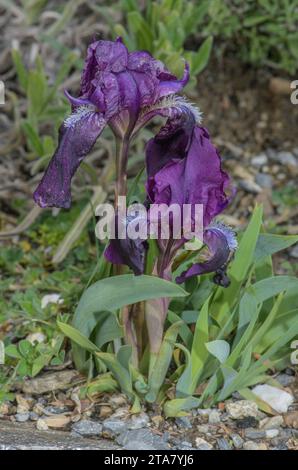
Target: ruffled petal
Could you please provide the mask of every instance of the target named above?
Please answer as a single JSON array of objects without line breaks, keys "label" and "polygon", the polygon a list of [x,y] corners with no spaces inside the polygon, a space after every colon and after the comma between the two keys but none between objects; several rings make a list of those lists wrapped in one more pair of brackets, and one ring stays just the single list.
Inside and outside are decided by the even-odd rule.
[{"label": "ruffled petal", "polygon": [[173,94],[180,92],[186,85],[188,83],[190,74],[189,71],[189,64],[186,62],[183,76],[180,80],[170,74],[161,73],[159,76],[160,81],[158,91],[158,97],[161,98]]},{"label": "ruffled petal", "polygon": [[127,66],[128,60],[128,51],[126,47],[120,38],[115,41],[106,41],[104,40],[98,41],[95,51],[95,56],[97,64],[102,72],[103,71],[118,73],[125,70]]},{"label": "ruffled petal", "polygon": [[176,278],[176,282],[179,284],[184,282],[185,280],[194,276],[215,272],[214,282],[226,288],[229,284],[229,280],[226,274],[226,266],[231,256],[231,253],[237,248],[237,241],[234,232],[220,224],[219,225],[206,229],[204,233],[204,242],[208,247],[210,254],[210,258],[204,262],[200,263],[196,263]]},{"label": "ruffled petal", "polygon": [[152,177],[168,163],[175,160],[181,160],[186,158],[195,123],[195,115],[185,109],[181,110],[178,106],[175,109],[175,101],[172,107],[162,108],[152,111],[155,115],[163,113],[163,115],[170,114],[170,117],[165,126],[162,127],[157,135],[148,142],[146,146],[146,164],[147,174],[150,179]]},{"label": "ruffled petal", "polygon": [[[208,226],[214,217],[220,213],[226,207],[230,200],[224,191],[229,186],[229,176],[222,170],[220,156],[210,140],[207,130],[196,125],[191,132],[191,125],[189,132],[179,131],[172,137],[161,142],[156,137],[147,150],[147,167],[153,176],[149,177],[147,184],[147,189],[151,202],[158,204],[203,204],[204,226]],[[164,166],[154,174],[161,161]],[[169,127],[168,135],[172,136],[172,131]],[[155,159],[154,151],[159,157]],[[179,149],[177,153],[175,143]]]},{"label": "ruffled petal", "polygon": [[59,135],[59,141],[57,149],[39,185],[34,194],[34,199],[36,203],[42,207],[54,207],[69,208],[71,204],[71,180],[83,159],[90,151],[106,124],[106,121],[100,113],[96,113],[87,107],[78,108],[76,112],[66,119],[60,128]]}]

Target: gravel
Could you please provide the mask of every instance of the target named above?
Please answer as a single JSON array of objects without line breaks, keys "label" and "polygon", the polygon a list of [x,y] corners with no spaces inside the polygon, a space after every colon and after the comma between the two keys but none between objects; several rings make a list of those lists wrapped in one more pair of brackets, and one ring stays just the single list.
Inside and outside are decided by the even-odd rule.
[{"label": "gravel", "polygon": [[283,425],[284,421],[282,416],[275,416],[271,418],[265,418],[262,420],[261,420],[259,424],[260,428],[265,430],[274,429],[279,427]]},{"label": "gravel", "polygon": [[102,429],[103,429],[102,425],[98,422],[90,420],[82,420],[75,423],[73,424],[71,428],[72,432],[83,437],[87,437],[98,436],[102,433]]},{"label": "gravel", "polygon": [[256,403],[248,400],[241,400],[237,402],[231,402],[226,404],[226,410],[229,416],[233,419],[239,419],[247,417],[257,417],[258,415],[258,408]]},{"label": "gravel", "polygon": [[107,418],[107,419],[103,421],[102,425],[103,427],[103,431],[105,431],[112,434],[112,435],[116,435],[120,434],[127,428],[127,424],[122,420],[117,418]]},{"label": "gravel", "polygon": [[221,439],[217,439],[217,444],[219,449],[222,450],[232,450],[232,447],[228,441],[224,438],[219,438]]},{"label": "gravel", "polygon": [[179,417],[175,419],[175,422],[178,427],[181,428],[191,429],[192,427],[192,425],[189,418],[187,417]]},{"label": "gravel", "polygon": [[30,416],[29,412],[27,413],[19,413],[15,415],[15,418],[17,422],[24,422],[28,421]]},{"label": "gravel", "polygon": [[270,429],[265,431],[266,437],[266,438],[270,439],[275,438],[279,435],[279,430],[277,429]]},{"label": "gravel", "polygon": [[213,446],[205,440],[203,438],[197,437],[195,441],[196,447],[199,450],[212,450],[213,448]]},{"label": "gravel", "polygon": [[164,438],[154,434],[151,430],[147,429],[138,429],[136,430],[131,430],[125,431],[118,436],[116,440],[119,445],[123,446],[124,449],[129,450],[165,450],[169,449],[169,445],[167,443]]},{"label": "gravel", "polygon": [[209,424],[216,424],[220,423],[221,419],[221,414],[216,410],[212,410],[210,414],[209,415],[208,420]]},{"label": "gravel", "polygon": [[253,440],[257,439],[261,439],[266,437],[266,431],[262,430],[257,430],[253,428],[248,428],[247,430],[246,428],[244,432],[245,438]]},{"label": "gravel", "polygon": [[273,179],[271,175],[264,173],[258,173],[255,178],[255,182],[262,188],[267,189],[271,189],[273,186]]},{"label": "gravel", "polygon": [[267,164],[268,160],[268,158],[266,154],[264,153],[257,155],[251,159],[251,164],[256,167],[260,167]]},{"label": "gravel", "polygon": [[237,449],[241,449],[243,447],[244,441],[239,434],[231,434],[231,436],[230,436],[233,442],[234,447]]}]

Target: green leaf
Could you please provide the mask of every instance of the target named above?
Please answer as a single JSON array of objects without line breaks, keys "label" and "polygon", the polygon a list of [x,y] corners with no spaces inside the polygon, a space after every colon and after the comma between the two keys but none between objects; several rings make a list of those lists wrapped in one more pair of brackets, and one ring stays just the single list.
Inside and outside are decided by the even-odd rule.
[{"label": "green leaf", "polygon": [[43,156],[44,154],[44,150],[42,141],[41,141],[37,132],[33,127],[28,121],[23,121],[21,125],[30,147],[34,152],[36,152],[37,156]]},{"label": "green leaf", "polygon": [[12,358],[19,359],[22,357],[16,345],[10,344],[12,345],[8,345],[5,349],[5,355]]},{"label": "green leaf", "polygon": [[215,340],[204,344],[209,352],[221,362],[219,363],[224,363],[228,357],[230,352],[230,344],[223,340]]},{"label": "green leaf", "polygon": [[213,42],[213,38],[214,37],[210,36],[209,37],[205,39],[197,53],[192,55],[193,60],[192,61],[192,72],[197,75],[202,72],[207,65],[209,60],[212,48]]},{"label": "green leaf", "polygon": [[192,397],[188,397],[186,398],[179,398],[167,401],[164,406],[164,412],[166,417],[173,417],[186,416],[191,409],[196,408],[200,406],[200,399]]},{"label": "green leaf", "polygon": [[286,235],[264,234],[260,234],[258,238],[257,243],[255,249],[254,257],[258,265],[265,257],[270,256],[280,251],[285,249],[298,242],[298,236],[294,235]]},{"label": "green leaf", "polygon": [[27,340],[21,340],[18,345],[18,349],[21,355],[24,357],[28,356],[33,351],[33,347],[31,343]]},{"label": "green leaf", "polygon": [[87,337],[82,334],[76,329],[68,324],[57,321],[57,325],[62,332],[73,341],[80,346],[86,350],[91,352],[95,352],[99,351],[98,347],[90,341]]},{"label": "green leaf", "polygon": [[166,332],[161,346],[158,354],[153,368],[148,381],[149,391],[145,397],[147,401],[151,403],[155,401],[158,394],[160,388],[164,382],[172,357],[173,350],[179,330],[181,326],[182,322],[179,321],[170,326]]},{"label": "green leaf", "polygon": [[[172,325],[176,322],[181,321],[181,326],[179,331],[179,335],[188,349],[191,350],[191,346],[193,341],[193,335],[191,331],[185,322],[175,313],[171,311],[169,311],[167,317],[167,318]],[[199,314],[196,311],[197,315]]]},{"label": "green leaf", "polygon": [[192,395],[195,391],[200,376],[202,372],[207,358],[209,354],[205,344],[208,342],[209,336],[208,329],[209,305],[210,297],[205,302],[200,312],[197,320],[195,329],[193,342],[191,350],[191,365],[192,369],[191,376],[191,382],[189,383],[182,382],[182,379],[180,378],[177,385],[182,392],[186,395]]},{"label": "green leaf", "polygon": [[264,401],[256,395],[249,389],[248,388],[244,388],[237,391],[247,400],[254,401],[257,405],[260,410],[268,414],[275,415],[277,414],[269,404]]},{"label": "green leaf", "polygon": [[[125,393],[133,401],[135,397],[132,387],[132,380],[130,372],[127,367],[123,367],[123,366],[115,356],[115,355],[108,353],[99,352],[95,354],[106,366],[112,373],[120,387],[123,393]],[[128,346],[123,346],[120,350],[120,356],[122,355],[121,350],[126,352],[123,354],[127,354],[127,350]],[[130,357],[131,355],[131,349],[129,346],[130,350]]]},{"label": "green leaf", "polygon": [[[101,280],[95,283],[84,292],[81,298],[73,318],[73,326],[88,338],[98,323],[98,317],[95,313],[104,312],[115,312],[122,307],[128,305],[153,298],[174,297],[183,297],[189,295],[183,289],[175,284],[157,277],[145,275],[137,276],[130,274],[126,274]],[[84,367],[85,359],[85,353],[77,349],[74,352],[74,359],[77,367],[80,369]]]},{"label": "green leaf", "polygon": [[28,81],[28,73],[23,63],[20,51],[16,49],[12,49],[11,54],[12,52],[12,57],[17,74],[20,85],[22,87],[23,91],[27,91]]},{"label": "green leaf", "polygon": [[262,207],[257,205],[251,219],[242,237],[229,271],[229,276],[231,283],[228,288],[218,288],[217,292],[212,303],[211,312],[216,321],[222,326],[226,321],[229,315],[235,300],[237,297],[241,287],[247,278],[247,275],[251,267],[254,257],[255,249],[261,227],[262,219]]},{"label": "green leaf", "polygon": [[108,312],[104,312],[98,316],[97,314],[98,320],[98,325],[96,328],[95,343],[98,348],[101,349],[103,345],[107,343],[123,336],[123,331],[118,322],[117,316],[115,314]]}]

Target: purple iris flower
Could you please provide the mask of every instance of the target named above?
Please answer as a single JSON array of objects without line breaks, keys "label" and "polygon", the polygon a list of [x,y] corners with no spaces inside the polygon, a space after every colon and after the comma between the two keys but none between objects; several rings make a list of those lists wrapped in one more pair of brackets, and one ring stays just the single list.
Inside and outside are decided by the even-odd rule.
[{"label": "purple iris flower", "polygon": [[[150,201],[156,204],[177,204],[182,208],[184,204],[196,205],[200,203],[203,207],[203,243],[208,246],[210,256],[206,261],[194,264],[175,279],[180,284],[190,277],[206,273],[215,272],[214,282],[226,287],[229,283],[225,270],[227,264],[237,245],[234,233],[222,224],[214,223],[214,218],[223,211],[230,201],[230,197],[226,193],[230,185],[229,176],[222,170],[220,156],[210,140],[207,130],[196,123],[194,114],[190,108],[186,107],[181,112],[180,118],[170,119],[155,138],[151,139],[147,145],[146,152],[147,169],[148,175],[147,190]],[[160,243],[161,254],[160,273],[169,268],[177,251],[186,240],[170,240],[166,243]]]},{"label": "purple iris flower", "polygon": [[[209,255],[205,261],[194,264],[176,278],[176,282],[181,283],[193,276],[214,272],[214,282],[225,287],[229,284],[226,269],[227,264],[237,246],[237,242],[233,231],[222,224],[215,221],[215,217],[221,213],[229,203],[230,198],[227,194],[230,184],[229,176],[222,169],[220,156],[210,140],[207,130],[198,124],[200,117],[198,111],[192,105],[178,98],[175,103],[173,99],[167,111],[169,117],[166,124],[155,137],[148,142],[146,149],[147,184],[148,204],[178,204],[182,212],[184,203],[193,206],[200,203],[203,207],[203,242],[208,247]],[[140,239],[135,244],[121,241],[113,240],[105,253],[108,260],[117,264],[120,258],[120,252],[123,261],[125,252],[129,253],[130,261],[127,265],[138,264],[138,269],[133,269],[136,274],[143,272],[146,246]],[[182,237],[179,241],[172,236],[168,240],[158,239],[159,251],[159,256],[156,267],[156,273],[161,277],[168,278],[175,256],[187,240]]]},{"label": "purple iris flower", "polygon": [[[129,52],[120,37],[115,41],[98,41],[91,44],[88,49],[84,69],[82,73],[80,95],[76,99],[65,92],[72,106],[72,113],[64,122],[60,128],[58,146],[40,183],[34,194],[34,201],[42,207],[53,207],[69,208],[71,204],[71,180],[83,159],[90,151],[106,125],[109,125],[118,139],[128,141],[135,132],[155,114],[152,110],[167,97],[180,91],[185,85],[189,78],[189,70],[186,64],[184,75],[181,81],[172,75],[161,62],[156,60],[147,52],[143,51]],[[125,171],[125,161],[121,168]]]},{"label": "purple iris flower", "polygon": [[[126,165],[130,141],[145,124],[156,115],[166,117],[167,121],[156,136],[148,142],[146,149],[147,189],[147,204],[178,204],[181,208],[185,204],[202,204],[204,209],[203,216],[203,242],[208,247],[209,255],[205,261],[193,264],[175,280],[180,283],[193,276],[214,272],[214,282],[224,286],[228,285],[228,279],[225,272],[226,266],[237,244],[233,232],[215,221],[215,217],[222,212],[229,202],[227,192],[229,185],[229,176],[222,170],[220,156],[210,140],[207,130],[200,126],[200,113],[193,105],[177,94],[186,84],[189,78],[189,69],[186,63],[184,74],[180,80],[169,72],[163,64],[144,51],[129,52],[119,37],[116,41],[96,41],[89,46],[82,76],[79,97],[75,98],[66,93],[73,109],[60,128],[58,146],[34,195],[35,202],[41,206],[69,208],[71,204],[71,180],[83,159],[90,151],[106,125],[110,126],[118,142],[116,163],[117,169],[116,196],[126,194]],[[144,273],[147,245],[145,240],[116,239],[111,241],[105,252],[106,258],[114,264],[126,264],[137,274]],[[186,241],[183,237],[178,240],[171,237],[167,240],[158,239],[160,253],[153,273],[169,279],[174,258]]]}]

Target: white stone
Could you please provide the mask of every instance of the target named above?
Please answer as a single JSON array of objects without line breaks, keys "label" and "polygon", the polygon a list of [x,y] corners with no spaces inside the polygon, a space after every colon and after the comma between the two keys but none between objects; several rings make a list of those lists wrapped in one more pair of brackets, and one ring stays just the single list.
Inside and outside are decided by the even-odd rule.
[{"label": "white stone", "polygon": [[293,396],[289,393],[276,387],[271,386],[266,384],[262,385],[258,385],[252,389],[252,392],[272,407],[276,411],[279,413],[287,413],[288,407],[292,404],[294,400]]},{"label": "white stone", "polygon": [[220,423],[221,419],[221,417],[220,413],[216,410],[212,410],[209,416],[208,420],[209,424],[215,424]]},{"label": "white stone", "polygon": [[259,424],[260,429],[264,429],[266,430],[271,429],[275,429],[283,425],[284,423],[283,417],[281,416],[275,416],[271,418],[268,417],[264,419],[261,420]]},{"label": "white stone", "polygon": [[271,439],[277,437],[279,434],[279,430],[277,429],[270,429],[265,431],[266,433],[266,438]]},{"label": "white stone", "polygon": [[36,425],[37,429],[41,431],[46,430],[48,430],[48,426],[44,419],[41,419],[41,418],[37,420]]},{"label": "white stone", "polygon": [[266,154],[262,153],[262,154],[256,156],[251,159],[251,162],[253,166],[262,166],[268,163],[268,158]]},{"label": "white stone", "polygon": [[251,416],[256,417],[258,416],[258,408],[256,403],[252,401],[246,400],[239,400],[241,401],[227,403],[226,406],[226,410],[229,416],[234,419],[239,419]]},{"label": "white stone", "polygon": [[243,448],[245,450],[267,450],[267,448],[265,444],[263,443],[258,444],[258,443],[252,441],[248,441],[244,443]]},{"label": "white stone", "polygon": [[202,438],[199,437],[195,439],[195,441],[196,447],[200,450],[212,450],[213,446],[207,442],[207,441]]}]

